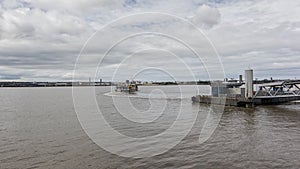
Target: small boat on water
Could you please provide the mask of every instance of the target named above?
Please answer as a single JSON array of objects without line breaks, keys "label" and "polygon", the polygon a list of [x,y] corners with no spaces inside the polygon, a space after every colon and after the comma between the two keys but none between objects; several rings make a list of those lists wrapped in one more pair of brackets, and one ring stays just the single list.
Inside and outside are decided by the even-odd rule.
[{"label": "small boat on water", "polygon": [[137,91],[138,91],[138,85],[133,81],[129,82],[129,80],[128,80],[124,83],[120,83],[116,85],[115,91],[117,92],[121,92],[134,93]]}]

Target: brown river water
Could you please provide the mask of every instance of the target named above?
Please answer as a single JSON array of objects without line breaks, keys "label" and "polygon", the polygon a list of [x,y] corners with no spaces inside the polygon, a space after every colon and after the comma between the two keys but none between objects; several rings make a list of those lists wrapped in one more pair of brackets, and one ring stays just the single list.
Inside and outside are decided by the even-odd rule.
[{"label": "brown river water", "polygon": [[[119,156],[118,153],[113,154],[90,139],[78,120],[73,103],[72,88],[68,87],[46,88],[0,88],[0,169],[27,169],[40,168],[63,169],[130,168],[296,168],[300,168],[300,104],[292,104],[265,106],[260,106],[253,108],[226,107],[223,113],[215,131],[207,141],[201,144],[198,142],[204,115],[209,109],[208,105],[192,104],[190,97],[197,93],[189,86],[182,86],[185,90],[179,91],[177,86],[142,86],[139,93],[129,96],[132,106],[138,110],[145,111],[150,109],[149,114],[164,109],[163,114],[152,123],[132,123],[122,120],[120,115],[113,105],[112,96],[117,96],[116,98],[127,98],[126,94],[111,93],[111,87],[96,87],[95,92],[97,102],[113,128],[124,135],[136,138],[158,135],[172,125],[176,118],[180,105],[191,109],[184,109],[183,113],[189,110],[198,115],[193,127],[181,141],[169,150],[161,154],[143,158],[134,158]],[[146,142],[137,144],[136,149],[129,148],[127,144],[122,144],[122,152],[130,151],[134,153],[150,151],[152,147]],[[209,94],[209,86],[199,86],[201,93]],[[101,136],[105,137],[110,135],[103,129],[97,133]],[[117,99],[122,109],[123,105],[126,114],[126,104],[122,105],[122,99]],[[170,138],[181,133],[178,131],[169,133]],[[192,123],[191,119],[183,121],[182,125]],[[85,87],[79,87],[78,90],[85,90]],[[160,107],[163,102],[165,107]],[[104,124],[99,124],[100,128]],[[111,140],[113,145],[115,140]]]}]

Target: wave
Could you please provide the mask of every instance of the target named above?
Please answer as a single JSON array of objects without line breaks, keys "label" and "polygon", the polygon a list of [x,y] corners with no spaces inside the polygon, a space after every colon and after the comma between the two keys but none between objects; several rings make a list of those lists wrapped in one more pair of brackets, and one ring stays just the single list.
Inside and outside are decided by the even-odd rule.
[{"label": "wave", "polygon": [[113,97],[127,97],[132,98],[147,99],[151,99],[168,100],[177,100],[190,99],[190,97],[186,97],[176,96],[172,95],[174,96],[159,95],[147,93],[138,93],[130,94],[122,92],[109,92],[102,95]]}]

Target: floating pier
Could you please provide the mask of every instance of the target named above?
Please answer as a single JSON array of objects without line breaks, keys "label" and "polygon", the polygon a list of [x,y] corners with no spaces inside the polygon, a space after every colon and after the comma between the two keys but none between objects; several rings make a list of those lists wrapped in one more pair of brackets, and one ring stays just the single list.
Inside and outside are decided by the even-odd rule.
[{"label": "floating pier", "polygon": [[197,95],[192,97],[192,101],[194,102],[212,104],[220,104],[228,106],[248,107],[252,107],[257,105],[274,104],[279,104],[294,101],[300,100],[300,89],[299,87],[300,81],[283,81],[272,83],[262,84],[258,85],[258,90],[254,92],[253,79],[253,69],[249,69],[245,71],[245,82],[242,82],[242,77],[240,76],[239,82],[229,83],[231,82],[216,81],[211,83],[211,91],[212,95]]}]

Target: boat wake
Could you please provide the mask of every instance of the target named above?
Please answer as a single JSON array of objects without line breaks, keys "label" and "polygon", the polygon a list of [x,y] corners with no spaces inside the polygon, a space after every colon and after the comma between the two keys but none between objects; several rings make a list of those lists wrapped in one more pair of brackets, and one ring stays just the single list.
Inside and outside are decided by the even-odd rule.
[{"label": "boat wake", "polygon": [[168,100],[177,100],[190,99],[189,97],[173,96],[169,96],[162,94],[145,93],[140,93],[142,92],[136,93],[132,93],[134,94],[122,92],[109,92],[104,94],[105,96],[116,97],[127,97],[132,98],[147,99],[151,99]]}]

